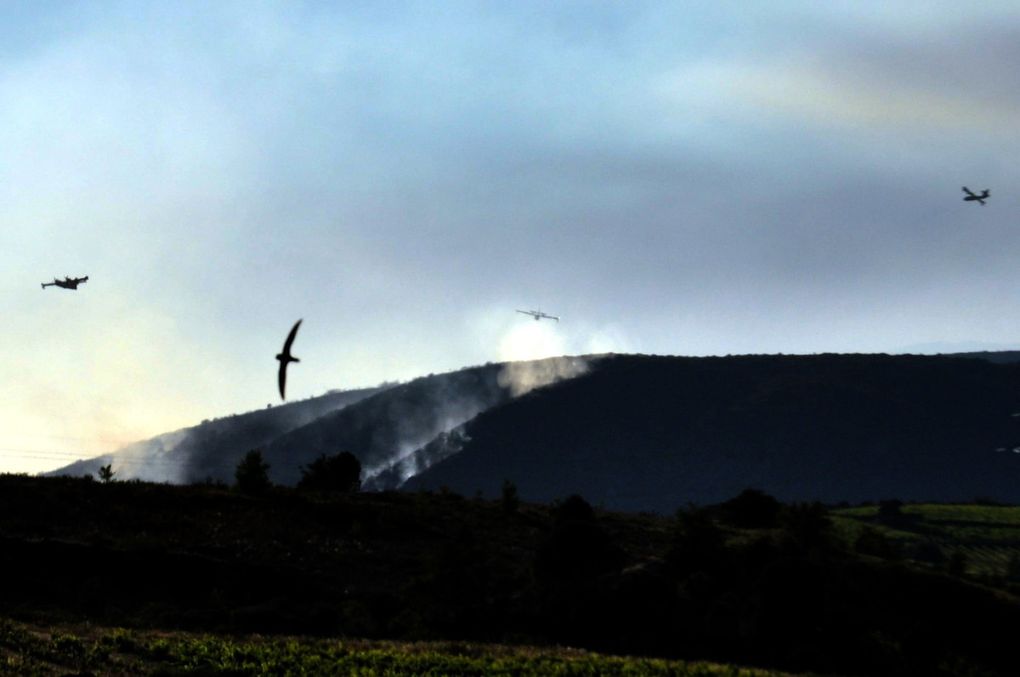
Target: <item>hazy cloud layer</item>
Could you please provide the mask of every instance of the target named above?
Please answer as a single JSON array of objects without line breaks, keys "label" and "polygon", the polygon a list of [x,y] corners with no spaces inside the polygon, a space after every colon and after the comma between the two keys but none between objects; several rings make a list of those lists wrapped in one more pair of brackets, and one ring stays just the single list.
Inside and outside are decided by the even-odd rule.
[{"label": "hazy cloud layer", "polygon": [[[768,3],[442,3],[126,3],[35,4],[0,9],[0,296],[6,328],[0,335],[5,396],[0,412],[4,468],[43,468],[42,451],[80,456],[274,400],[274,356],[294,319],[305,318],[288,387],[298,397],[500,359],[595,351],[686,353],[886,351],[923,343],[979,341],[1016,346],[1020,334],[1017,212],[1020,13],[1013,3]],[[555,333],[533,342],[514,335],[531,320],[512,311],[533,306],[564,317]],[[91,281],[75,293],[35,287],[53,275],[87,275]],[[962,185],[993,190],[985,208],[960,202]]]}]

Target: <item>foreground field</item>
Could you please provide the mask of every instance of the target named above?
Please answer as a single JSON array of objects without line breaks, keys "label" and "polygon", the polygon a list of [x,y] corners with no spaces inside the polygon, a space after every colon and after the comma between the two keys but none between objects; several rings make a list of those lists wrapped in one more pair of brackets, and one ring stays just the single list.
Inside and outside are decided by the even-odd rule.
[{"label": "foreground field", "polygon": [[612,656],[571,649],[522,647],[450,642],[403,642],[336,641],[310,638],[250,636],[234,637],[206,634],[151,632],[91,627],[40,628],[7,620],[0,622],[0,675],[66,675],[69,671],[105,674],[158,675],[188,674],[277,675],[497,675],[560,675],[564,676],[665,675],[677,677],[783,677],[787,673],[702,662],[691,662]]},{"label": "foreground field", "polygon": [[[835,675],[1015,677],[1014,645],[1020,626],[1020,604],[1013,590],[961,571],[958,556],[940,564],[913,565],[916,553],[899,556],[887,546],[896,538],[909,539],[922,525],[944,534],[947,546],[970,529],[992,529],[989,540],[1007,536],[1010,528],[966,525],[977,516],[914,517],[908,505],[890,519],[889,510],[833,513],[816,504],[783,504],[760,492],[746,492],[717,507],[685,510],[672,517],[606,512],[573,495],[549,505],[461,497],[450,491],[341,494],[278,488],[253,496],[218,484],[178,486],[0,475],[0,619],[9,619],[0,660],[8,674],[322,673],[403,674],[772,674],[764,670]],[[757,667],[755,673],[695,661]],[[594,653],[562,652],[563,645]]]}]

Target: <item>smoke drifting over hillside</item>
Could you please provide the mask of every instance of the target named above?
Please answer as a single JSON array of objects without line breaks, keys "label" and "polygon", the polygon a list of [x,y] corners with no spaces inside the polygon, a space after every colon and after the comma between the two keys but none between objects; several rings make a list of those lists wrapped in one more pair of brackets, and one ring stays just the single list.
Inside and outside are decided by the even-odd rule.
[{"label": "smoke drifting over hillside", "polygon": [[455,374],[447,375],[441,382],[441,394],[432,405],[417,412],[412,416],[402,418],[397,426],[400,436],[394,446],[398,453],[386,456],[382,463],[365,467],[365,486],[372,489],[386,489],[397,488],[410,478],[426,470],[434,464],[458,452],[466,441],[463,431],[463,425],[483,412],[521,396],[535,389],[584,374],[588,369],[588,360],[581,357],[555,357],[542,360],[509,363],[478,368],[482,376],[477,383],[466,382]]},{"label": "smoke drifting over hillside", "polygon": [[586,373],[589,365],[585,359],[577,357],[561,357],[537,361],[527,362],[512,362],[507,364],[498,376],[500,385],[509,388],[513,397],[518,397],[536,388],[546,386],[566,378],[572,378]]},{"label": "smoke drifting over hillside", "polygon": [[153,438],[131,444],[113,453],[74,463],[47,474],[60,475],[96,474],[101,466],[111,464],[118,480],[135,479],[155,482],[186,483],[198,482],[209,478],[230,481],[237,464],[249,449],[261,447],[279,436],[377,392],[378,388],[350,391],[335,391],[322,396],[265,409],[203,422],[199,425],[163,434]]},{"label": "smoke drifting over hillside", "polygon": [[[485,365],[427,377],[385,388],[340,393],[210,421],[127,446],[114,454],[75,463],[52,474],[97,474],[99,467],[111,462],[118,478],[175,483],[192,483],[213,479],[232,483],[236,465],[249,449],[262,449],[274,483],[296,485],[303,468],[319,456],[349,451],[360,459],[366,488],[391,489],[458,451],[464,443],[461,427],[484,411],[561,380],[577,377],[588,371],[588,359],[580,357],[552,357],[546,359]],[[528,326],[517,338],[536,339],[547,347],[555,332]]]}]

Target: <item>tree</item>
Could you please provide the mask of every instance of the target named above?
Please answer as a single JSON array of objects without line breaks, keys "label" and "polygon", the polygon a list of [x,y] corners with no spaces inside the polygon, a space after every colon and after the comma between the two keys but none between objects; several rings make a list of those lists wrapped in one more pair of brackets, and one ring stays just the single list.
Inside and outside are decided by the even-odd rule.
[{"label": "tree", "polygon": [[740,528],[756,529],[773,528],[777,525],[782,506],[780,502],[770,495],[760,490],[748,488],[737,496],[723,503],[719,507],[722,519],[727,523]]},{"label": "tree", "polygon": [[898,519],[903,515],[902,510],[903,502],[897,499],[888,499],[879,501],[878,514],[879,521],[894,521]]},{"label": "tree", "polygon": [[785,507],[780,516],[780,522],[783,529],[795,545],[805,552],[821,553],[833,545],[833,536],[832,523],[824,506],[817,501],[812,503],[795,503]]},{"label": "tree", "polygon": [[573,494],[555,505],[553,512],[554,523],[560,524],[571,521],[580,522],[595,522],[595,514],[593,508],[584,498],[577,494]]},{"label": "tree", "polygon": [[99,477],[103,483],[107,483],[112,482],[115,474],[115,471],[112,470],[112,463],[100,467],[99,472]]},{"label": "tree", "polygon": [[261,451],[257,449],[248,451],[235,470],[236,487],[243,493],[253,495],[258,495],[266,492],[271,485],[268,475],[269,464],[264,461]]},{"label": "tree", "polygon": [[306,467],[302,469],[302,477],[297,486],[302,489],[350,493],[357,492],[361,486],[361,474],[362,468],[359,460],[351,452],[343,452],[334,456],[321,455]]},{"label": "tree", "polygon": [[504,512],[508,514],[516,513],[519,507],[520,502],[516,485],[508,479],[505,479],[502,486],[501,499],[501,505]]},{"label": "tree", "polygon": [[665,556],[667,568],[680,578],[685,578],[699,571],[718,572],[725,558],[725,534],[712,520],[707,512],[693,507],[686,510],[682,509],[677,511],[669,546]]}]

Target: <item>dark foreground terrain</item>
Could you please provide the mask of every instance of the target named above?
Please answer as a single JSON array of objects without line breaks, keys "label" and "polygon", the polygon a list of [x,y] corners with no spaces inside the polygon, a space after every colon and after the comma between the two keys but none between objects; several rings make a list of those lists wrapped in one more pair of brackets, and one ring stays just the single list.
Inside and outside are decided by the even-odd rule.
[{"label": "dark foreground terrain", "polygon": [[[1014,640],[1020,628],[1020,609],[1007,568],[971,567],[953,550],[952,529],[916,517],[914,508],[828,511],[820,505],[783,506],[753,491],[713,509],[681,511],[674,517],[603,512],[573,496],[549,506],[516,503],[510,490],[501,501],[466,498],[448,492],[325,494],[278,488],[254,498],[223,486],[178,486],[0,475],[0,616],[5,617],[0,652],[8,672],[79,670],[141,672],[285,670],[278,653],[336,671],[355,646],[392,653],[377,671],[423,672],[422,663],[399,664],[417,651],[459,660],[482,656],[473,674],[502,670],[498,651],[558,661],[557,645],[611,654],[759,666],[773,670],[848,675],[1015,675]],[[617,671],[706,674],[718,668],[650,663]],[[577,664],[566,668],[523,665],[516,672],[558,671],[564,674],[601,674],[618,669]],[[910,541],[939,527],[938,556]],[[446,642],[438,645],[371,644],[382,640]],[[1002,538],[1012,538],[1011,517],[1003,519]],[[505,646],[503,650],[464,648],[480,644]],[[438,672],[461,671],[452,664]]]}]

